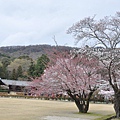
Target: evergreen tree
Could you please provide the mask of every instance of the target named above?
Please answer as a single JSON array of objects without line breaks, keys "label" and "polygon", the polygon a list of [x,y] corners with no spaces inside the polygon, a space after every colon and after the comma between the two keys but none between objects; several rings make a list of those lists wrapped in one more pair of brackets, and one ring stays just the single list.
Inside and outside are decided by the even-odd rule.
[{"label": "evergreen tree", "polygon": [[28,75],[34,77],[35,67],[35,65],[32,59],[31,62],[30,66],[28,70]]},{"label": "evergreen tree", "polygon": [[5,57],[6,58],[3,58],[1,62],[2,64],[3,76],[3,78],[7,79],[9,75],[8,76],[8,72],[7,67],[10,63],[11,62],[9,58]]},{"label": "evergreen tree", "polygon": [[23,71],[22,73],[22,67],[20,65],[17,69],[17,78],[20,77],[24,76],[22,75]]},{"label": "evergreen tree", "polygon": [[11,79],[16,80],[17,78],[16,71],[17,70],[13,69],[11,77]]},{"label": "evergreen tree", "polygon": [[44,54],[42,54],[42,56],[38,58],[37,63],[35,66],[35,76],[39,76],[38,77],[42,75],[43,74],[46,67],[49,61],[49,58]]}]

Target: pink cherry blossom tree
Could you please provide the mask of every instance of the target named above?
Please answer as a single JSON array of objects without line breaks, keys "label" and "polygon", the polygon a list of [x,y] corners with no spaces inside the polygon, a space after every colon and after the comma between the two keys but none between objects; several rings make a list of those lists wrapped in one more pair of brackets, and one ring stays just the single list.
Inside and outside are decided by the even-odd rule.
[{"label": "pink cherry blossom tree", "polygon": [[45,71],[41,79],[33,82],[34,84],[37,88],[34,92],[41,93],[45,93],[50,94],[55,93],[57,94],[62,93],[66,93],[74,100],[76,105],[79,110],[79,112],[86,113],[88,113],[87,112],[89,108],[89,102],[91,97],[94,92],[98,87],[99,79],[100,81],[101,77],[100,74],[97,73],[97,69],[98,71],[99,67],[100,69],[98,60],[94,58],[90,58],[84,55],[73,56],[67,52],[62,53],[58,52],[54,52],[54,55],[51,56],[51,62],[47,69]]}]

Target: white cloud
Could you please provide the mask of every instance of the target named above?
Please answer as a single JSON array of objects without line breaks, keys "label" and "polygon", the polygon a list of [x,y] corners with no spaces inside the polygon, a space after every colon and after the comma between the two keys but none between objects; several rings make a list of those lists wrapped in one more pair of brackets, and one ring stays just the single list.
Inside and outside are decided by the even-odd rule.
[{"label": "white cloud", "polygon": [[100,18],[107,15],[114,15],[116,11],[120,11],[119,10],[120,1],[106,0],[76,0],[72,1],[68,0],[63,0],[59,1],[55,0],[0,0],[0,46],[16,45],[20,45],[41,44],[46,43],[50,44],[54,44],[52,37],[55,35],[57,40],[60,45],[65,45],[63,44],[68,43],[68,45],[74,45],[74,40],[71,36],[66,34],[66,30],[74,23],[87,16],[93,16],[95,13],[99,19]]}]

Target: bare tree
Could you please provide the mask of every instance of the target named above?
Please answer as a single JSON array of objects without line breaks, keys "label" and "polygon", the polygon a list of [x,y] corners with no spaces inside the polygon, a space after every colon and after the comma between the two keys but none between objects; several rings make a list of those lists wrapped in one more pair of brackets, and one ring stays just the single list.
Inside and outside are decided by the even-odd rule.
[{"label": "bare tree", "polygon": [[[81,20],[68,29],[67,33],[69,34],[73,34],[76,40],[76,43],[83,41],[89,44],[89,42],[92,42],[94,45],[94,47],[89,48],[88,46],[86,51],[85,49],[84,52],[86,52],[86,54],[93,55],[99,58],[99,59],[102,63],[107,71],[107,77],[104,79],[107,79],[112,87],[114,91],[114,98],[115,96],[114,104],[114,108],[116,113],[116,117],[119,118],[120,116],[120,49],[118,48],[120,43],[120,12],[117,12],[115,16],[107,16],[102,19],[98,20],[95,20],[95,17],[88,17],[82,20]],[[98,45],[102,47],[104,49],[100,50],[94,50],[99,47],[98,46]],[[96,46],[97,44],[97,48]]]}]

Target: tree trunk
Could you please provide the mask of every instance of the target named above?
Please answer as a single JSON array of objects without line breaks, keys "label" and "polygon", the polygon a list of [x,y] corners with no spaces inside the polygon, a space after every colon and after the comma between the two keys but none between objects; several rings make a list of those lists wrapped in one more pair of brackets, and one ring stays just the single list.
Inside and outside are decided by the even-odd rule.
[{"label": "tree trunk", "polygon": [[[70,90],[67,91],[67,92],[70,97],[74,100],[77,107],[80,113],[87,113],[88,109],[89,109],[89,105],[90,99],[95,90],[93,90],[88,94],[84,95],[86,94],[82,95],[78,94],[80,95],[76,94],[78,95],[74,94],[72,94]],[[86,96],[87,96],[87,97],[86,98]]]},{"label": "tree trunk", "polygon": [[80,113],[87,113],[87,112],[89,108],[89,102],[83,101],[85,102],[80,103],[82,102],[78,100],[75,100],[75,103],[77,107],[78,108]]},{"label": "tree trunk", "polygon": [[89,109],[89,105],[90,99],[94,91],[93,91],[89,93],[87,98],[84,98],[80,99],[82,98],[77,98],[75,99],[75,103],[77,106],[79,110],[79,112],[83,113],[87,113],[88,109]]},{"label": "tree trunk", "polygon": [[120,89],[119,92],[118,90],[116,94],[115,92],[114,104],[114,108],[116,113],[116,117],[119,118],[120,118]]}]

